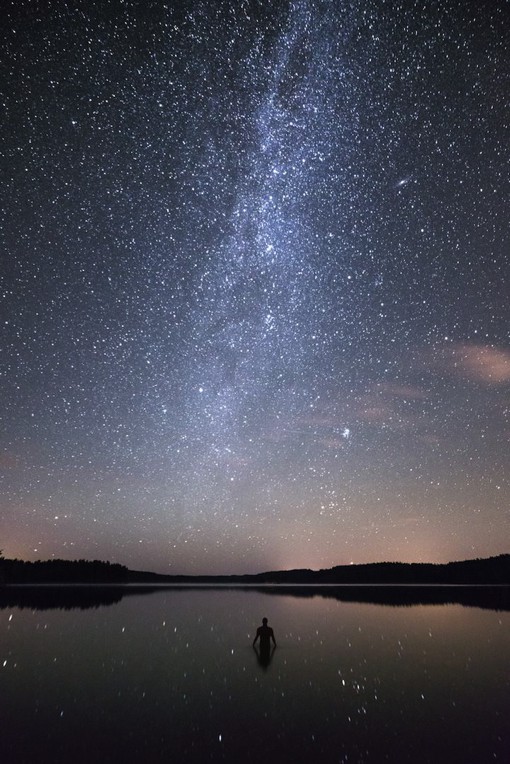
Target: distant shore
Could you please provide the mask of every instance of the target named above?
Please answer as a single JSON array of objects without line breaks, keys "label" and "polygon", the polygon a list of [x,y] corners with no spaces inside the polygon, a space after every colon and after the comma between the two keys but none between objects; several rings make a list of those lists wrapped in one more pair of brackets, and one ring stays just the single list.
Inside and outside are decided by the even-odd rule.
[{"label": "distant shore", "polygon": [[123,585],[150,584],[154,585],[263,586],[323,586],[327,585],[406,586],[456,585],[477,586],[510,585],[510,553],[494,557],[453,562],[442,564],[385,562],[355,565],[342,565],[316,571],[308,569],[263,572],[259,574],[231,575],[167,575],[144,571],[134,571],[120,564],[94,560],[54,560],[30,562],[14,559],[0,558],[0,585],[19,584],[31,585],[40,584]]}]

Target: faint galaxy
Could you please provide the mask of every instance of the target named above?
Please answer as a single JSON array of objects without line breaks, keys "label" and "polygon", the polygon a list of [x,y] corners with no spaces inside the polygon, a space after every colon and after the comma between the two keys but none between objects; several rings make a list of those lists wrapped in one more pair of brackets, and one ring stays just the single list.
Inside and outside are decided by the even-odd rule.
[{"label": "faint galaxy", "polygon": [[8,557],[106,558],[136,568],[178,573],[246,572],[385,560],[438,562],[507,552],[510,535],[509,136],[510,75],[508,2],[301,1],[175,2],[124,0],[37,2],[15,0],[4,4],[0,84],[2,124],[1,140],[0,547]]}]

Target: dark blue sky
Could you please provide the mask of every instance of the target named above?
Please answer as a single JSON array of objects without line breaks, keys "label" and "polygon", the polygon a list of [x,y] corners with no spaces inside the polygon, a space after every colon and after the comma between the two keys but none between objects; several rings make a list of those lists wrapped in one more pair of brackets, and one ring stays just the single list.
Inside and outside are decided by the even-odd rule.
[{"label": "dark blue sky", "polygon": [[510,428],[509,249],[509,8],[506,2],[245,2],[19,2],[5,8],[0,89],[2,104],[0,439],[0,545],[6,555],[26,558],[95,557],[165,572],[241,572],[383,560],[447,560],[508,552]]}]

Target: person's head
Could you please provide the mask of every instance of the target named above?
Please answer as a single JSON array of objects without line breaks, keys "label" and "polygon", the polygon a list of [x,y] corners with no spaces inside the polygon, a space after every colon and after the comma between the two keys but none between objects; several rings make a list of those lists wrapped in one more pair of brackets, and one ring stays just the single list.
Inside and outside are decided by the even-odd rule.
[{"label": "person's head", "polygon": [[268,620],[265,616],[262,620],[263,625],[266,626],[268,622]]}]

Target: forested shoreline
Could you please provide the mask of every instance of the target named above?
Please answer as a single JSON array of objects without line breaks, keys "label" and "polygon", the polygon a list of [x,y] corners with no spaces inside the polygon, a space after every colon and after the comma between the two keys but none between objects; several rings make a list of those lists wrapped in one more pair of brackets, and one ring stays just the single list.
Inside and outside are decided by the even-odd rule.
[{"label": "forested shoreline", "polygon": [[156,583],[181,584],[237,584],[324,585],[328,584],[421,585],[510,585],[510,553],[495,557],[454,562],[443,564],[384,562],[358,565],[343,565],[321,570],[299,569],[283,571],[274,571],[257,574],[214,576],[202,575],[191,576],[165,575],[144,571],[134,571],[121,564],[95,560],[69,560],[25,561],[0,557],[0,584],[114,584]]}]

